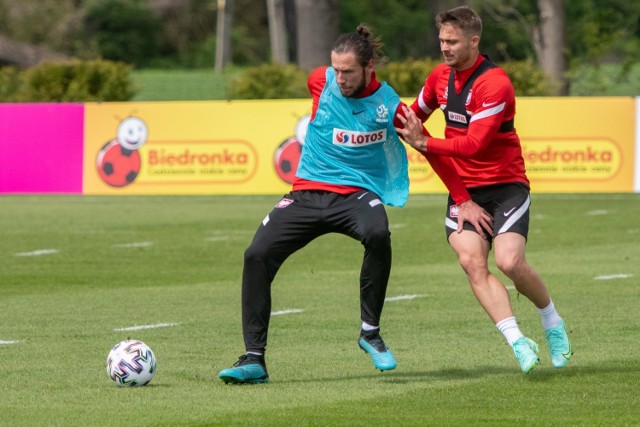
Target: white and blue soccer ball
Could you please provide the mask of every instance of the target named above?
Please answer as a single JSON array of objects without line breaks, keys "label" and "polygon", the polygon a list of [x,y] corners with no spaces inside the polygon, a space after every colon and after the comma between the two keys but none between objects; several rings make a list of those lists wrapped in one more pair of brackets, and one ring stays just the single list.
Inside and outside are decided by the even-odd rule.
[{"label": "white and blue soccer ball", "polygon": [[156,372],[156,359],[154,353],[149,346],[140,341],[134,340],[123,340],[114,346],[110,351],[107,358],[106,365],[107,374],[116,385],[120,387],[134,387],[147,385],[153,378]]}]

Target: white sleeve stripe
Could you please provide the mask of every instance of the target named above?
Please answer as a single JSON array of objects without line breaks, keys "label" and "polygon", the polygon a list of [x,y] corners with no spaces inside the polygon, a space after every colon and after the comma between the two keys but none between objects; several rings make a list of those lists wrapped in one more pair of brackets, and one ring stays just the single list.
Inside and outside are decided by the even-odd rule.
[{"label": "white sleeve stripe", "polygon": [[419,96],[418,97],[418,104],[421,110],[427,114],[429,114],[433,111],[425,104],[423,99],[424,87],[423,87],[420,92]]},{"label": "white sleeve stripe", "polygon": [[477,114],[473,115],[470,121],[470,123],[476,120],[477,120],[492,116],[497,114],[504,110],[506,103],[507,102],[504,102],[494,107],[484,110]]}]

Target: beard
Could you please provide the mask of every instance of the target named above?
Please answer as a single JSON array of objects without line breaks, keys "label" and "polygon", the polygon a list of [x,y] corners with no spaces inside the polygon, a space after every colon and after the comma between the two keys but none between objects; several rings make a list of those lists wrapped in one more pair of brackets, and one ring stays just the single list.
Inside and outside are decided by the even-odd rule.
[{"label": "beard", "polygon": [[345,97],[350,98],[354,97],[358,94],[364,89],[366,81],[366,76],[365,71],[363,68],[361,79],[357,86],[350,90],[346,90],[341,87],[340,88],[341,94]]}]

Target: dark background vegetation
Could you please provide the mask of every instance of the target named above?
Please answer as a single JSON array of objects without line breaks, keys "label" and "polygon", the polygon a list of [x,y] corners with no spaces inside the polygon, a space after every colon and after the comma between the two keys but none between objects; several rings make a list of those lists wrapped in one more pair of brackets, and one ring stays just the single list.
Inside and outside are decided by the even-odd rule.
[{"label": "dark background vegetation", "polygon": [[[142,93],[153,99],[149,87],[162,89],[163,76],[166,87],[181,73],[186,80],[190,74],[199,83],[199,96],[210,99],[286,96],[301,97],[299,87],[285,89],[289,81],[296,86],[308,71],[299,66],[299,40],[296,36],[296,6],[301,0],[286,0],[289,64],[272,64],[266,0],[235,0],[231,38],[230,60],[221,72],[214,72],[218,0],[21,0],[0,0],[0,101],[49,100],[32,96],[43,89],[33,87],[33,74],[25,73],[45,60],[68,61],[76,65],[65,65],[64,71],[48,72],[51,76],[65,76],[61,83],[42,82],[42,71],[39,84],[66,86],[71,85],[79,72],[85,80],[103,81],[123,75],[121,65],[93,65],[93,72],[78,71],[77,61],[105,61],[125,64],[130,75],[124,73],[124,81],[110,92],[82,83],[87,93],[74,89],[79,100],[110,100],[139,99]],[[617,0],[564,0],[565,19],[564,23],[567,95],[609,96],[640,96],[640,2]],[[368,23],[382,37],[390,64],[379,73],[402,92],[415,93],[429,66],[439,60],[440,56],[433,20],[436,12],[465,2],[446,0],[334,0],[339,32],[353,31],[360,22]],[[520,95],[546,95],[554,93],[540,72],[531,38],[531,29],[540,23],[537,0],[471,0],[467,3],[480,13],[484,23],[482,50],[496,62],[513,72],[512,78]],[[241,79],[248,73],[252,78],[266,69],[270,72],[270,91],[257,92]],[[196,94],[183,88],[179,98],[190,99]],[[20,64],[17,58],[31,58],[31,65]],[[412,66],[421,77],[406,76]],[[70,96],[53,98],[53,100],[75,100]]]}]

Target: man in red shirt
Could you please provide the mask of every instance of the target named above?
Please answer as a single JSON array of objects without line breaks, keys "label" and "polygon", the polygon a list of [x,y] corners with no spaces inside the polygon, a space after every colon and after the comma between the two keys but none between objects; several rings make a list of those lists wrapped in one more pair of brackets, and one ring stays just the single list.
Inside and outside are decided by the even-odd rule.
[{"label": "man in red shirt", "polygon": [[[537,343],[522,334],[515,319],[506,288],[488,269],[488,256],[493,242],[496,265],[514,284],[518,292],[526,296],[539,310],[549,346],[552,362],[556,368],[564,368],[572,353],[563,320],[558,314],[542,279],[526,260],[525,251],[529,222],[530,191],[519,138],[514,127],[515,105],[514,89],[507,74],[478,52],[483,22],[469,7],[463,6],[438,14],[436,21],[444,61],[429,74],[419,95],[409,109],[405,107],[405,115],[398,117],[402,124],[397,130],[411,146],[421,152],[451,157],[473,200],[492,215],[493,225],[490,234],[478,233],[477,228],[465,223],[463,227],[458,226],[459,210],[450,197],[446,219],[447,238],[468,278],[475,296],[511,346],[523,372],[528,373],[539,363]],[[444,139],[424,135],[422,124],[438,108],[445,113],[446,126]]]},{"label": "man in red shirt", "polygon": [[[365,247],[360,277],[361,329],[357,345],[371,357],[374,367],[382,371],[396,368],[396,360],[380,335],[380,322],[391,266],[391,241],[388,220],[384,205],[402,206],[406,201],[409,185],[406,150],[395,129],[402,124],[395,117],[403,105],[393,89],[377,80],[373,66],[382,60],[379,39],[373,37],[367,27],[360,25],[357,32],[340,35],[334,44],[331,54],[331,67],[321,67],[311,73],[308,84],[313,101],[311,119],[292,191],[284,196],[263,220],[245,253],[242,281],[242,320],[245,351],[234,366],[219,372],[219,378],[228,383],[265,383],[269,379],[264,356],[266,349],[271,307],[271,285],[280,267],[287,258],[316,238],[329,233],[339,233],[358,240]],[[462,215],[480,230],[487,213],[473,202],[449,158],[428,154],[427,158],[448,188],[455,202],[460,204]]]}]

